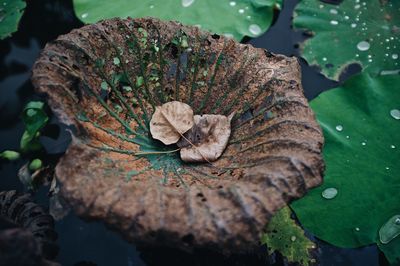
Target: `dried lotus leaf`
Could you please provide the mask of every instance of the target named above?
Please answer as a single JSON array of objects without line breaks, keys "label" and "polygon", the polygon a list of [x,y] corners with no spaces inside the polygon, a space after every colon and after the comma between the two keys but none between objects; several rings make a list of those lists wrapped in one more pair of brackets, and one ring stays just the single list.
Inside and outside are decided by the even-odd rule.
[{"label": "dried lotus leaf", "polygon": [[178,146],[183,147],[180,152],[181,159],[186,162],[194,162],[215,161],[221,156],[227,145],[231,131],[231,122],[232,114],[228,117],[223,115],[214,115],[207,114],[203,115],[194,115],[194,121],[195,125],[184,135],[188,140],[196,146],[190,145],[187,140],[183,139],[178,143]]},{"label": "dried lotus leaf", "polygon": [[[76,129],[68,150],[57,164],[56,175],[61,184],[61,194],[81,217],[103,221],[120,232],[130,241],[144,245],[163,245],[187,250],[208,248],[226,253],[248,252],[259,248],[259,238],[274,213],[290,201],[301,197],[311,188],[321,183],[324,168],[321,152],[323,140],[322,133],[302,92],[300,68],[297,59],[278,55],[205,32],[198,28],[150,18],[138,19],[122,19],[116,18],[85,26],[48,43],[33,67],[32,82],[38,92],[47,94],[50,106],[60,120]],[[231,123],[231,134],[224,153],[211,165],[207,163],[192,164],[183,162],[174,148],[163,144],[153,138],[149,129],[152,115],[157,107],[173,100],[183,102],[191,106],[195,114],[213,114],[226,115],[237,112]],[[187,40],[188,49],[182,49],[180,40]],[[107,83],[107,91],[101,89],[102,82]],[[119,58],[120,64],[114,64],[114,58]]]},{"label": "dried lotus leaf", "polygon": [[157,106],[155,111],[150,122],[150,131],[154,139],[157,139],[167,145],[176,143],[180,139],[181,135],[188,131],[194,124],[193,116],[193,112],[192,108],[188,105],[184,103],[177,101],[174,101],[165,103],[161,106]]}]

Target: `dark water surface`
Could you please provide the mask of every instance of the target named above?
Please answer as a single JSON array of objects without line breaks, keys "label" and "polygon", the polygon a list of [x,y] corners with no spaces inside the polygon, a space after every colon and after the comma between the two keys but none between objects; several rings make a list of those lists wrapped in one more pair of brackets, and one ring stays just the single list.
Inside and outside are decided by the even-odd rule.
[{"label": "dark water surface", "polygon": [[[58,35],[67,33],[72,29],[84,25],[74,16],[71,0],[30,0],[21,22],[19,31],[9,38],[0,42],[0,151],[7,149],[18,150],[23,130],[20,114],[24,105],[31,100],[42,98],[34,93],[30,82],[31,68],[40,51],[47,42],[55,39]],[[63,265],[202,265],[266,265],[270,262],[274,265],[283,265],[282,258],[268,259],[264,256],[234,256],[230,258],[226,258],[208,251],[198,251],[193,254],[189,254],[174,250],[162,248],[152,249],[137,249],[132,245],[126,242],[116,233],[105,228],[102,223],[94,222],[85,222],[70,213],[67,217],[56,223],[56,229],[59,237],[58,242],[60,250],[56,260]],[[286,0],[283,10],[276,17],[274,26],[265,34],[248,42],[257,47],[265,48],[272,52],[292,56],[298,53],[297,43],[306,38],[302,32],[293,32],[290,25],[293,8],[299,0]],[[375,246],[356,249],[340,249],[327,244],[319,240],[320,253],[318,260],[321,265],[383,265],[387,264]],[[41,140],[50,154],[47,159],[52,160],[57,158],[65,151],[70,139],[69,135],[63,126],[59,125],[56,118],[52,116],[49,128],[50,136],[43,136]],[[309,67],[305,61],[300,59],[302,69],[305,94],[310,100],[323,91],[338,86],[336,82],[328,80],[318,73],[316,68]],[[15,162],[0,161],[0,191],[15,189],[23,191],[23,187],[17,176],[18,169],[27,161],[23,158]],[[35,195],[36,200],[47,206],[47,188],[42,188]],[[342,80],[360,70],[358,66],[352,66],[347,72],[342,75]]]}]

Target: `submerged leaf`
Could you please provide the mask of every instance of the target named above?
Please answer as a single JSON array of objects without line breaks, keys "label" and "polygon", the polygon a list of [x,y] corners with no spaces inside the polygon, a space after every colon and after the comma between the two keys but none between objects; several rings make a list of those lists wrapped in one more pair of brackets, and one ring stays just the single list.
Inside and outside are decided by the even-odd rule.
[{"label": "submerged leaf", "polygon": [[282,254],[285,259],[290,263],[296,263],[299,265],[305,266],[315,261],[310,253],[311,250],[316,248],[316,244],[306,237],[304,232],[301,227],[297,225],[295,220],[290,217],[292,212],[289,207],[283,208],[274,215],[267,227],[266,231],[261,238],[261,242],[267,246],[269,255],[277,251]]},{"label": "submerged leaf", "polygon": [[[391,263],[400,262],[400,237],[396,237],[388,243],[383,245],[379,239],[378,231],[392,216],[400,214],[399,174],[400,170],[400,122],[396,115],[399,108],[400,90],[398,86],[400,82],[400,77],[396,75],[390,76],[382,76],[374,78],[367,74],[360,74],[344,82],[343,86],[323,93],[312,102],[312,106],[323,129],[325,137],[324,156],[327,166],[324,184],[308,193],[305,197],[291,205],[303,226],[319,238],[340,247],[357,247],[377,243]],[[329,188],[335,188],[337,192],[335,197],[324,197],[324,191]]]},{"label": "submerged leaf", "polygon": [[153,17],[168,20],[179,21],[185,24],[191,25],[195,25],[204,29],[231,37],[240,40],[245,36],[255,37],[260,35],[268,29],[272,22],[274,14],[274,9],[280,9],[282,0],[254,0],[250,1],[246,0],[225,1],[215,0],[176,0],[172,1],[160,0],[154,0],[146,4],[141,0],[116,0],[112,1],[106,0],[74,0],[74,8],[77,15],[84,23],[93,23],[103,19],[118,17],[122,18],[131,17],[135,18],[146,17]]},{"label": "submerged leaf", "polygon": [[[322,133],[304,96],[300,81],[300,68],[296,59],[278,55],[202,31],[195,27],[183,26],[176,22],[162,22],[155,19],[111,19],[77,29],[48,44],[34,65],[32,80],[37,91],[48,94],[49,104],[61,121],[75,127],[72,143],[56,168],[56,175],[61,184],[61,193],[80,216],[103,220],[127,236],[130,240],[150,244],[163,244],[185,249],[210,246],[225,253],[257,248],[260,235],[272,214],[286,204],[288,200],[301,197],[309,189],[321,183],[323,164],[321,156]],[[225,116],[236,113],[231,122],[231,133],[223,154],[212,164],[195,164],[182,161],[177,148],[162,144],[150,135],[151,117],[158,107],[170,101],[178,101],[189,105],[195,114],[211,114]],[[102,82],[107,83],[107,90],[102,89]],[[123,74],[124,79],[113,78]],[[120,64],[114,63],[117,56]]]},{"label": "submerged leaf", "polygon": [[157,106],[155,111],[150,122],[150,131],[153,138],[161,141],[167,145],[176,143],[180,139],[183,134],[193,127],[194,123],[193,116],[193,110],[188,104],[177,101],[174,101],[166,103],[161,106]]},{"label": "submerged leaf", "polygon": [[[231,120],[233,116],[213,115],[194,115],[194,126],[185,134],[185,138],[178,142],[178,147],[183,147],[180,152],[182,160],[186,162],[194,162],[215,161],[221,156],[227,145],[231,131]],[[189,144],[187,140],[190,140]]]}]

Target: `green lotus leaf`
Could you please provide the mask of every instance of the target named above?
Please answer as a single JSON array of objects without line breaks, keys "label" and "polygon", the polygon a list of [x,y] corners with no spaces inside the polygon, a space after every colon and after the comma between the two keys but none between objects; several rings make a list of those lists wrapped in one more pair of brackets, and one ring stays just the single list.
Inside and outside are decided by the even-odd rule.
[{"label": "green lotus leaf", "polygon": [[324,3],[313,0],[302,0],[295,9],[294,28],[308,30],[313,36],[304,42],[301,47],[301,56],[305,58],[310,65],[319,65],[323,74],[332,79],[338,80],[340,74],[349,64],[358,63],[363,67],[363,71],[374,74],[378,74],[382,72],[398,72],[400,68],[400,14],[400,1],[395,0],[381,1],[377,0],[365,1],[344,1],[338,5]]},{"label": "green lotus leaf", "polygon": [[134,0],[118,0],[114,1],[102,0],[74,0],[74,8],[77,15],[84,23],[93,23],[103,19],[116,17],[125,18],[129,16],[133,18],[147,17],[153,17],[165,20],[175,20],[188,25],[195,25],[203,29],[240,40],[245,36],[256,37],[260,35],[268,29],[272,22],[273,18],[274,8],[280,8],[282,0],[240,0],[230,1],[226,0],[222,1],[208,0],[154,0],[150,1]]},{"label": "green lotus leaf", "polygon": [[301,200],[295,202],[291,205],[304,227],[323,240],[340,247],[352,248],[377,243],[391,263],[400,262],[400,237],[394,237],[396,233],[396,228],[386,226],[381,233],[386,234],[385,239],[392,239],[385,244],[381,242],[378,231],[394,216],[400,214],[400,195],[399,190],[400,178],[399,174],[400,170],[400,110],[400,76],[394,75],[371,77],[367,72],[356,76],[345,82],[343,86],[323,93],[310,104],[316,113],[317,118],[323,129],[325,138],[324,156],[327,166],[324,184],[313,190]]},{"label": "green lotus leaf", "polygon": [[308,265],[312,262],[315,262],[310,253],[310,251],[316,247],[315,243],[306,237],[302,228],[298,225],[297,225],[295,220],[291,218],[292,210],[288,207],[283,208],[274,215],[267,227],[266,231],[261,238],[261,242],[267,246],[269,255],[276,251],[282,254],[287,259],[289,263],[296,263],[300,265]]},{"label": "green lotus leaf", "polygon": [[17,31],[18,24],[23,14],[26,5],[25,1],[21,0],[1,0],[0,3],[0,40],[10,36],[13,32]]},{"label": "green lotus leaf", "polygon": [[[289,201],[301,197],[311,188],[320,184],[324,165],[322,159],[322,133],[302,91],[300,69],[297,59],[273,54],[219,35],[212,35],[193,26],[185,26],[176,22],[163,22],[155,18],[135,19],[122,19],[116,18],[85,26],[60,37],[47,45],[33,67],[32,83],[39,92],[47,94],[50,106],[63,122],[75,128],[72,143],[56,168],[57,177],[62,185],[62,194],[81,216],[104,221],[119,230],[130,240],[151,245],[160,244],[186,249],[200,247],[234,253],[248,251],[259,247],[259,238],[272,215]],[[178,145],[165,145],[152,137],[149,131],[149,122],[157,107],[174,100],[189,104],[195,115],[208,114],[234,115],[231,122],[231,134],[226,148],[219,159],[211,163],[187,163],[180,158]]]}]

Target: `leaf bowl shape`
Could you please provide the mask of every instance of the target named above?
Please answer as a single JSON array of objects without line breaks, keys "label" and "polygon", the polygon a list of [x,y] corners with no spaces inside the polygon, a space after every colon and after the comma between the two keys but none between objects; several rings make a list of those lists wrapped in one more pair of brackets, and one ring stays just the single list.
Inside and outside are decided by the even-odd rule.
[{"label": "leaf bowl shape", "polygon": [[[193,248],[212,248],[229,253],[250,251],[259,245],[260,234],[273,214],[288,202],[305,194],[307,190],[320,184],[324,166],[321,154],[323,139],[322,133],[302,92],[299,64],[296,59],[273,54],[220,36],[202,31],[195,27],[187,27],[175,22],[164,22],[149,18],[134,20],[129,18],[107,20],[77,29],[48,44],[34,66],[32,80],[37,91],[47,94],[50,106],[63,122],[76,128],[72,143],[56,168],[56,174],[62,185],[62,193],[80,216],[92,219],[100,219],[119,231],[128,239],[143,245],[167,245],[189,250]],[[184,102],[193,108],[195,114],[219,114],[228,115],[235,111],[231,126],[232,131],[227,148],[219,159],[212,163],[183,163],[174,145],[167,146],[152,138],[149,132],[149,122],[156,106],[172,100]]]}]

